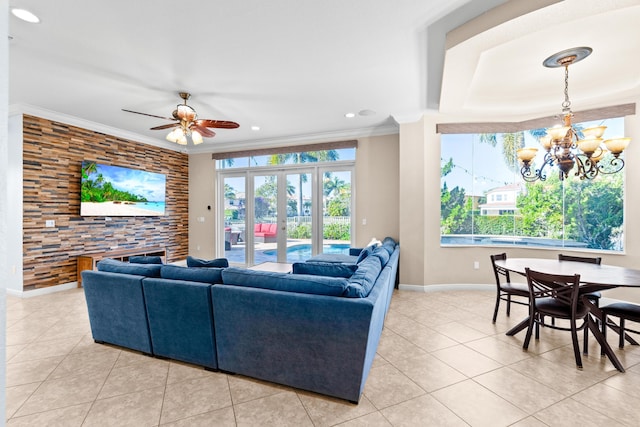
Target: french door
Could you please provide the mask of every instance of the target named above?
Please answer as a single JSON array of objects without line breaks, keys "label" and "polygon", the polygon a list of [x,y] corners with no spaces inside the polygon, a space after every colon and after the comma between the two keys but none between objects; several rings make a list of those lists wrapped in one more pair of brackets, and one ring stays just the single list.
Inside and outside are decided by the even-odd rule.
[{"label": "french door", "polygon": [[313,166],[309,167],[292,167],[275,171],[271,168],[239,172],[219,172],[220,216],[219,236],[224,236],[224,242],[219,241],[218,252],[233,264],[255,265],[265,262],[292,262],[303,261],[316,254],[324,252],[346,252],[351,240],[351,170],[341,170]]}]

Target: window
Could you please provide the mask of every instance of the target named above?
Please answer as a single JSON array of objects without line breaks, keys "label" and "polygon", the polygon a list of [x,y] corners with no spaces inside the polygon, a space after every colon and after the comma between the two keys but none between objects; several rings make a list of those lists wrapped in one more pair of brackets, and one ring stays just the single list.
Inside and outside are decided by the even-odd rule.
[{"label": "window", "polygon": [[[443,134],[441,140],[441,245],[513,245],[535,247],[589,249],[621,252],[624,248],[623,233],[624,229],[623,212],[624,171],[616,174],[601,174],[593,180],[581,180],[570,173],[568,178],[560,181],[557,167],[547,168],[547,180],[525,183],[520,174],[515,149],[524,146],[539,147],[536,136],[541,135],[542,129],[499,134]],[[616,118],[574,125],[579,129],[601,125],[608,126],[605,137],[624,136],[624,119]],[[544,151],[541,147],[534,163],[539,166],[543,161]]]},{"label": "window", "polygon": [[244,157],[221,158],[216,160],[216,167],[218,170],[227,169],[241,169],[280,165],[299,165],[304,163],[332,162],[345,160],[350,161],[355,160],[355,148],[340,148],[342,149],[301,152],[289,152],[281,154],[257,155],[252,155]]}]

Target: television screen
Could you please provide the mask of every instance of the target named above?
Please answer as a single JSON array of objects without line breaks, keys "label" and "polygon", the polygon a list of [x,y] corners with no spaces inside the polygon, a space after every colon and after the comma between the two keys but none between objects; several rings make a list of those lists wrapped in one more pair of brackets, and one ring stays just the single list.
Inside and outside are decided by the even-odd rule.
[{"label": "television screen", "polygon": [[82,161],[82,167],[80,216],[159,216],[165,214],[165,200],[166,178],[164,174],[155,173],[123,167],[100,164],[89,161]]}]

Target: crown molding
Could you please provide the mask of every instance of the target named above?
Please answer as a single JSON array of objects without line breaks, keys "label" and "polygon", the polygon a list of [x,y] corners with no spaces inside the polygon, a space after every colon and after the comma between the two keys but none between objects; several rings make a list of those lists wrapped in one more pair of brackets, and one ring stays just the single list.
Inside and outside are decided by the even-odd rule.
[{"label": "crown molding", "polygon": [[386,135],[398,133],[398,126],[394,123],[381,126],[340,131],[300,135],[278,138],[278,137],[254,140],[230,142],[219,144],[202,144],[198,146],[182,146],[159,139],[152,138],[142,135],[73,116],[26,104],[11,104],[9,108],[9,116],[26,114],[83,128],[89,130],[162,148],[187,154],[194,154],[256,149],[278,147],[285,145],[295,146],[319,141],[323,142]]},{"label": "crown molding", "polygon": [[262,149],[266,149],[276,147],[303,145],[318,142],[329,142],[350,139],[355,139],[376,136],[395,134],[399,132],[399,128],[395,123],[386,125],[368,128],[362,128],[343,131],[316,133],[312,134],[299,135],[277,138],[279,137],[256,140],[231,142],[217,145],[213,147],[210,145],[189,147],[188,154],[214,153],[232,151]]},{"label": "crown molding", "polygon": [[154,146],[175,151],[188,152],[183,147],[163,140],[152,138],[95,122],[73,116],[26,104],[13,104],[9,106],[9,116],[25,114],[63,123],[100,133],[105,134]]}]

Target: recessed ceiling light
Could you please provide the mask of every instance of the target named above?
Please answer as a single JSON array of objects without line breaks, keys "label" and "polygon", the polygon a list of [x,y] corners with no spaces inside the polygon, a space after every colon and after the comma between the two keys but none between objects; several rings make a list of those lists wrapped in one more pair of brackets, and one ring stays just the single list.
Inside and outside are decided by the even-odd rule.
[{"label": "recessed ceiling light", "polygon": [[22,20],[31,23],[38,23],[41,21],[40,20],[36,15],[29,11],[25,9],[16,8],[12,8],[11,11],[13,15]]},{"label": "recessed ceiling light", "polygon": [[346,113],[345,116],[347,118],[353,118],[355,117],[355,113],[354,113],[348,112],[350,113]]},{"label": "recessed ceiling light", "polygon": [[251,130],[254,131],[258,131],[260,130],[260,126],[257,126],[253,125],[252,127],[251,125]]}]

